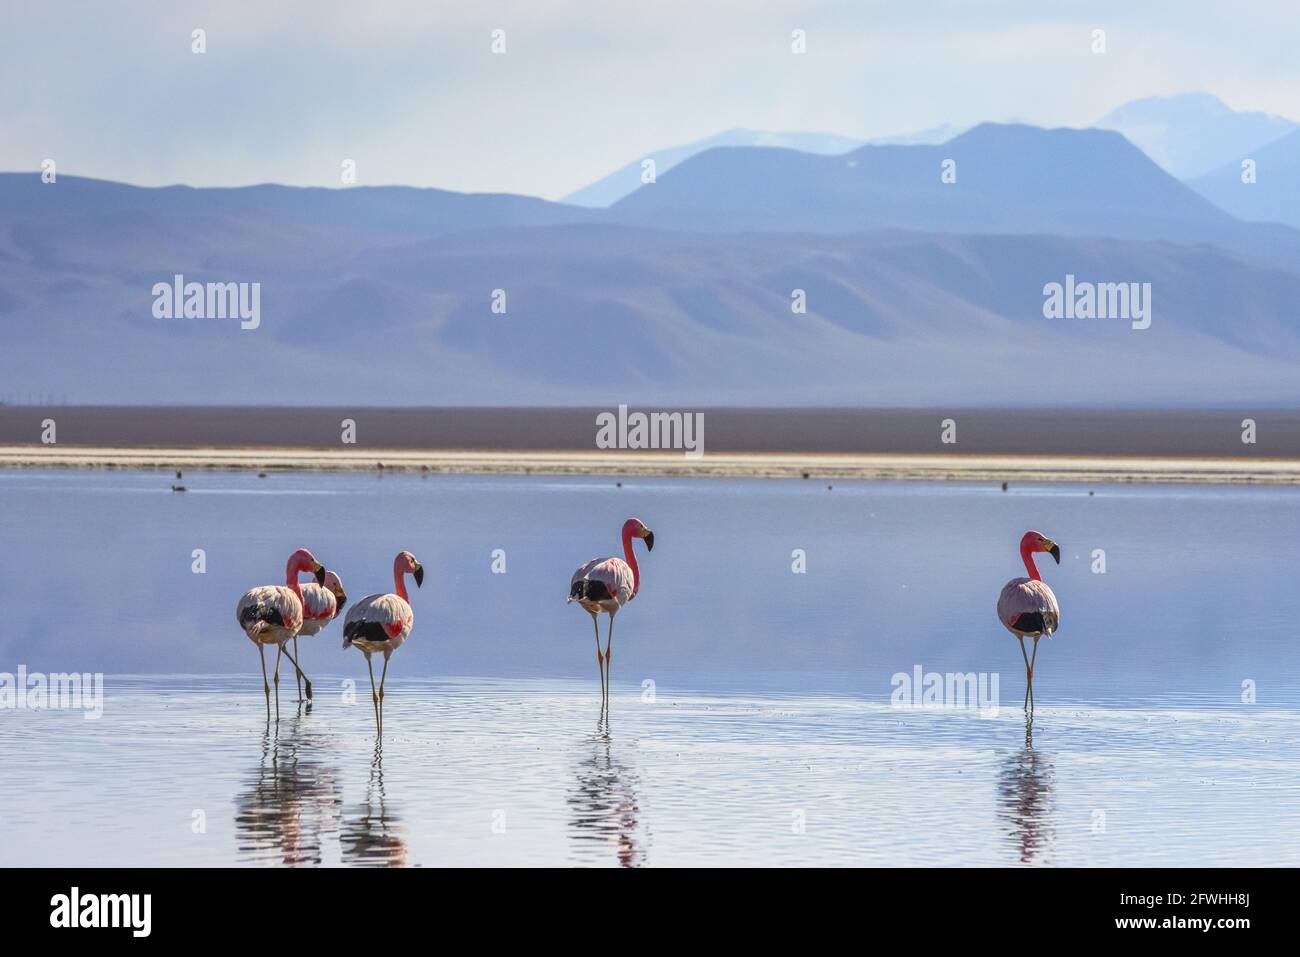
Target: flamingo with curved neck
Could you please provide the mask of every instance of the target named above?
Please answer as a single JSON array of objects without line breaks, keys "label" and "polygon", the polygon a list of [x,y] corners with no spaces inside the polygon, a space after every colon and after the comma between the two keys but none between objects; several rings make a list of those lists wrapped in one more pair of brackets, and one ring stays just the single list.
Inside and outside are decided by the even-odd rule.
[{"label": "flamingo with curved neck", "polygon": [[[1033,701],[1032,681],[1038,641],[1043,636],[1050,638],[1059,625],[1060,615],[1059,607],[1054,593],[1042,580],[1033,558],[1035,553],[1048,553],[1060,564],[1060,550],[1058,545],[1038,532],[1032,530],[1025,533],[1020,542],[1020,556],[1028,574],[1028,578],[1016,578],[1007,583],[1000,594],[997,607],[999,619],[1008,630],[1019,639],[1026,668],[1027,681],[1025,707],[1029,710]],[[1026,653],[1023,641],[1026,636],[1032,637],[1034,642],[1033,658]]]},{"label": "flamingo with curved neck", "polygon": [[[632,592],[634,598],[639,591],[640,580],[639,575],[639,566],[632,545],[632,538],[640,537],[639,530],[645,528],[637,518],[627,519],[622,528],[621,535],[625,561],[631,570],[633,583]],[[653,536],[649,541],[653,542]]]},{"label": "flamingo with curved neck", "polygon": [[[383,703],[388,662],[393,652],[405,642],[412,631],[414,618],[405,583],[405,576],[410,573],[418,587],[422,586],[425,570],[412,552],[403,550],[395,557],[393,565],[394,592],[385,594],[369,595],[357,602],[347,614],[344,625],[344,648],[357,646],[365,656],[370,677],[377,732],[382,735],[383,719]],[[383,671],[377,690],[375,685],[371,657],[372,653],[382,653],[384,657]]]},{"label": "flamingo with curved neck", "polygon": [[[644,541],[648,551],[653,549],[654,533],[637,518],[628,518],[622,526],[621,535],[624,556],[590,560],[579,568],[571,578],[568,602],[577,602],[592,616],[602,685],[602,715],[608,707],[610,679],[609,675],[612,652],[612,629],[614,617],[623,606],[638,595],[640,584],[639,565],[633,549],[632,540],[637,537]],[[609,614],[609,625],[605,650],[601,649],[597,616],[601,613]]]},{"label": "flamingo with curved neck", "polygon": [[270,717],[271,686],[267,679],[264,655],[264,644],[277,644],[275,669],[276,710],[278,715],[279,660],[281,656],[288,657],[305,687],[307,698],[311,699],[311,683],[300,667],[295,653],[291,655],[284,647],[289,640],[295,640],[304,620],[304,605],[303,594],[298,578],[304,572],[314,574],[317,584],[323,584],[327,570],[306,548],[298,548],[287,559],[284,585],[259,586],[249,590],[241,597],[236,610],[237,619],[248,638],[258,646],[262,666],[268,721]]}]

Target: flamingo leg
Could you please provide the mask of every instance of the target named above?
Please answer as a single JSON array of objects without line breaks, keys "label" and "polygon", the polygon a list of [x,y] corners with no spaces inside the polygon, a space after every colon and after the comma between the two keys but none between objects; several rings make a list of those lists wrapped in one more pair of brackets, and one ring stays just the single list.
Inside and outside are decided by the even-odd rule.
[{"label": "flamingo leg", "polygon": [[273,679],[275,690],[276,716],[278,722],[279,714],[278,690],[280,681],[279,670],[280,659],[283,651],[283,646],[278,644],[277,651],[277,656],[274,669]]},{"label": "flamingo leg", "polygon": [[386,654],[382,671],[380,684],[378,694],[379,719],[380,723],[379,728],[381,735],[382,733],[383,704],[384,694],[384,685],[386,678],[386,672],[388,664],[388,654]]},{"label": "flamingo leg", "polygon": [[605,667],[599,639],[599,631],[597,615],[592,613],[593,624],[598,662],[598,666],[600,670],[602,702],[602,710],[605,697]]},{"label": "flamingo leg", "polygon": [[1026,654],[1023,642],[1023,636],[1017,635],[1022,652],[1022,658],[1024,659],[1027,676],[1027,683],[1024,703],[1023,707],[1027,710],[1029,706],[1030,686],[1032,679],[1032,670],[1028,655]]},{"label": "flamingo leg", "polygon": [[366,653],[366,658],[369,671],[372,688],[372,701],[374,709],[377,731],[378,732],[380,728],[380,723],[378,705],[379,700],[375,687],[373,675],[373,668],[370,653]]},{"label": "flamingo leg", "polygon": [[1041,636],[1035,636],[1033,642],[1033,653],[1029,665],[1029,690],[1028,690],[1031,707],[1033,703],[1033,692],[1032,688],[1033,668],[1036,661],[1036,655],[1038,643]]},{"label": "flamingo leg", "polygon": [[612,653],[611,647],[612,643],[612,630],[615,614],[611,612],[609,622],[606,649],[605,650],[605,660],[606,676],[605,707],[608,708],[610,688],[612,681],[612,675],[610,665]]},{"label": "flamingo leg", "polygon": [[[294,656],[291,656],[286,649],[283,653],[291,662],[295,666],[296,673],[305,684],[306,688],[306,699],[310,702],[312,695],[312,688],[310,680],[300,668]],[[296,636],[295,638],[295,655],[296,653]],[[300,701],[301,699],[301,685],[300,687]]]},{"label": "flamingo leg", "polygon": [[264,690],[266,699],[267,719],[269,723],[270,717],[270,687],[265,666],[264,645],[259,642],[257,644],[261,661],[262,671],[264,682]]}]

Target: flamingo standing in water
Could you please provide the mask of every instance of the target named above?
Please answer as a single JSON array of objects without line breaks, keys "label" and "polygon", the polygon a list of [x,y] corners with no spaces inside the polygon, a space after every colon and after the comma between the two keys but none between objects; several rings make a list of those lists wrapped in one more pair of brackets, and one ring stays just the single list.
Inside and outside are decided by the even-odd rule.
[{"label": "flamingo standing in water", "polygon": [[307,697],[311,698],[311,684],[299,667],[295,657],[284,650],[285,643],[296,636],[303,623],[303,593],[298,582],[299,575],[304,572],[313,573],[318,584],[325,582],[326,570],[306,548],[299,548],[289,557],[286,568],[286,583],[282,586],[258,586],[244,593],[237,606],[237,620],[249,639],[257,645],[262,661],[262,668],[269,721],[271,689],[266,676],[264,649],[265,644],[277,644],[277,654],[274,676],[276,695],[276,712],[278,717],[279,662],[281,654],[287,655],[306,683]]},{"label": "flamingo standing in water", "polygon": [[[418,588],[423,584],[424,568],[410,551],[402,551],[395,557],[393,569],[395,593],[371,595],[361,599],[347,614],[344,625],[344,649],[354,645],[362,650],[366,658],[372,686],[372,696],[378,733],[382,734],[382,703],[388,661],[392,653],[405,642],[413,627],[413,615],[404,582],[404,575],[410,573],[413,577]],[[384,665],[377,693],[375,688],[371,655],[381,651],[384,656]]]},{"label": "flamingo standing in water", "polygon": [[[1050,553],[1059,566],[1060,550],[1058,545],[1038,532],[1032,530],[1025,533],[1020,542],[1020,554],[1030,577],[1013,578],[1002,589],[997,606],[998,619],[1019,639],[1027,670],[1026,709],[1032,704],[1032,680],[1038,640],[1044,636],[1050,638],[1059,626],[1060,614],[1058,603],[1051,589],[1041,580],[1032,556],[1036,552]],[[1027,656],[1023,642],[1025,636],[1034,638],[1033,657]]]},{"label": "flamingo standing in water", "polygon": [[[304,584],[301,589],[303,602],[303,618],[301,627],[293,639],[294,657],[300,658],[298,647],[298,637],[306,637],[317,634],[341,612],[347,600],[340,578],[333,570],[327,570],[322,585],[312,582]],[[297,670],[300,700],[302,692],[301,686],[302,672]],[[308,699],[310,699],[310,684],[308,684]]]},{"label": "flamingo standing in water", "polygon": [[[611,654],[613,620],[618,611],[635,597],[639,590],[639,568],[632,546],[632,537],[644,539],[648,551],[653,551],[654,533],[637,518],[629,518],[622,527],[622,541],[625,559],[614,557],[590,560],[579,568],[572,577],[569,596],[566,603],[577,602],[592,616],[602,683],[602,709],[607,709],[609,697],[609,666]],[[602,612],[609,614],[607,642],[603,657],[600,646],[597,615]]]}]

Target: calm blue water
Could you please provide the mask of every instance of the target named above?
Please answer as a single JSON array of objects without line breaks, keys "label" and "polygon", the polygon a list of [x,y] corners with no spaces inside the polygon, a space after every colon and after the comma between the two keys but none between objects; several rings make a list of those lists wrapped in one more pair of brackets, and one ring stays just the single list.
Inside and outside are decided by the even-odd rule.
[{"label": "calm blue water", "polygon": [[[0,710],[0,746],[23,773],[0,778],[0,863],[740,864],[1231,864],[1300,863],[1300,773],[1293,754],[1300,716],[1294,576],[1300,529],[1300,489],[1087,486],[878,483],[573,479],[187,473],[185,494],[171,493],[169,472],[0,472],[0,591],[8,611],[0,640],[0,672],[105,672],[104,716],[86,721],[77,711]],[[377,750],[363,656],[342,650],[337,623],[300,645],[318,691],[311,712],[296,707],[291,670],[284,670],[280,721],[267,726],[257,653],[232,620],[235,601],[248,586],[279,581],[287,553],[303,544],[340,573],[351,596],[389,588],[393,553],[408,547],[427,567],[412,639],[392,658],[383,747]],[[641,556],[644,588],[614,629],[614,697],[608,726],[598,725],[599,686],[589,617],[564,603],[570,572],[585,559],[618,552],[618,527],[635,514],[656,531],[655,552]],[[993,615],[999,587],[1020,572],[1017,539],[1033,526],[1062,544],[1062,564],[1041,566],[1063,607],[1060,636],[1040,645],[1032,727],[1020,709],[1025,677],[1018,647]],[[892,708],[893,675],[969,671],[998,678],[997,710]],[[194,549],[206,552],[206,573],[192,573]],[[806,554],[806,574],[792,573],[793,550]],[[493,550],[504,550],[506,573],[493,574]]]}]

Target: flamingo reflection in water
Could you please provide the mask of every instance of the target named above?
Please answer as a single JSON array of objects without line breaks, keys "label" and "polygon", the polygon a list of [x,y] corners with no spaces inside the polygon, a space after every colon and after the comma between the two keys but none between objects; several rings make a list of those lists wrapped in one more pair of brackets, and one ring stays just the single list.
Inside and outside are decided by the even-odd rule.
[{"label": "flamingo reflection in water", "polygon": [[603,713],[595,733],[588,741],[593,750],[591,757],[584,760],[578,769],[576,787],[567,800],[572,813],[570,822],[571,834],[584,864],[605,858],[606,849],[612,847],[616,864],[623,867],[637,867],[645,864],[647,836],[642,822],[638,796],[639,776],[614,756],[607,717]]},{"label": "flamingo reflection in water", "polygon": [[377,739],[373,756],[365,803],[346,814],[340,835],[341,852],[344,863],[361,866],[406,867],[409,861],[409,850],[401,820],[386,804],[382,760],[382,742]]},{"label": "flamingo reflection in water", "polygon": [[323,862],[325,845],[338,829],[342,791],[335,770],[312,757],[313,739],[299,737],[299,729],[295,729],[293,736],[282,743],[273,730],[264,734],[260,762],[248,787],[236,796],[235,826],[238,854],[255,862],[279,863],[291,866],[319,865]]},{"label": "flamingo reflection in water", "polygon": [[1024,747],[1008,755],[998,779],[998,814],[1009,826],[1007,832],[1014,841],[1020,864],[1046,863],[1053,839],[1052,804],[1055,775],[1051,761],[1033,747],[1033,714],[1029,711],[1026,715]]}]

